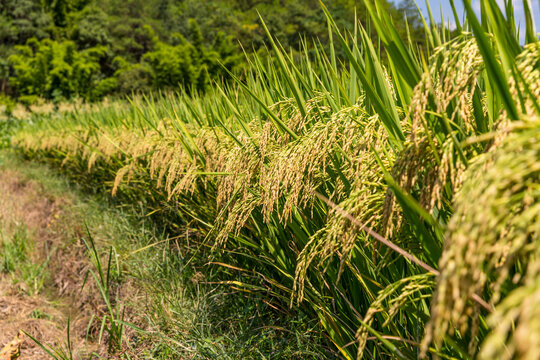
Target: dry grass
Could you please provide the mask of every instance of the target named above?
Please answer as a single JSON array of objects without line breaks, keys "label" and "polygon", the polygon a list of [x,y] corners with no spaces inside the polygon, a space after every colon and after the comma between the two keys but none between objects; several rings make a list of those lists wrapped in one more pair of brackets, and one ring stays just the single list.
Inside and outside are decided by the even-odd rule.
[{"label": "dry grass", "polygon": [[[21,329],[42,343],[57,348],[66,348],[66,329],[69,318],[73,359],[87,358],[92,351],[103,355],[107,354],[106,339],[98,343],[99,325],[94,318],[93,326],[89,328],[90,321],[93,317],[102,315],[106,310],[95,285],[85,279],[89,266],[85,247],[80,240],[84,229],[69,215],[74,200],[68,195],[60,196],[47,192],[38,181],[29,179],[16,171],[0,168],[0,232],[1,236],[0,247],[3,251],[9,246],[18,246],[13,241],[24,241],[25,252],[12,272],[0,273],[0,347],[6,345]],[[25,335],[21,350],[21,359],[43,359],[48,357],[41,347]],[[117,289],[123,298],[135,298],[138,291],[127,283]],[[26,276],[25,269],[33,269],[38,275],[37,286],[35,278]],[[13,240],[20,230],[25,228],[26,239]],[[138,318],[129,309],[126,313],[126,320]],[[44,276],[44,283],[39,282]]]}]

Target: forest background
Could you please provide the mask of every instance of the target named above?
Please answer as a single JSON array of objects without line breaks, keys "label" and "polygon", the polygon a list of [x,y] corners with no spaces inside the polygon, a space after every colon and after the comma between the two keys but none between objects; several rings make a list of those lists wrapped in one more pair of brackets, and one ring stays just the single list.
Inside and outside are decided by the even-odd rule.
[{"label": "forest background", "polygon": [[[261,17],[286,50],[300,48],[304,40],[309,44],[314,40],[326,47],[329,42],[327,24],[318,0],[53,0],[0,0],[0,102],[9,110],[17,102],[30,105],[42,99],[58,102],[74,99],[97,102],[106,96],[120,96],[182,87],[187,91],[204,92],[213,81],[227,81],[229,71],[241,75],[250,53],[259,52],[266,44],[267,38],[261,25]],[[397,29],[403,37],[409,36],[421,47],[425,40],[420,17],[413,0],[405,0],[397,4],[385,2],[388,12],[395,21]],[[362,0],[329,0],[325,2],[342,30],[353,30],[356,15],[366,26],[366,12]],[[408,27],[403,20],[406,16]]]}]

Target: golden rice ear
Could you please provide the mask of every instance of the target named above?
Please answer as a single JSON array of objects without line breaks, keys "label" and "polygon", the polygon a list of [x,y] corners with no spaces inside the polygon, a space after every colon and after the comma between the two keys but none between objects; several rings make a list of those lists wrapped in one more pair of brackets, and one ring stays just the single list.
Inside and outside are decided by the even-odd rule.
[{"label": "golden rice ear", "polygon": [[[364,324],[371,326],[374,320],[374,316],[378,313],[382,313],[385,320],[382,326],[384,327],[388,325],[405,305],[414,298],[413,295],[417,293],[420,294],[431,293],[434,283],[434,275],[430,273],[417,275],[402,279],[394,283],[389,285],[378,293],[376,299],[372,302],[363,319]],[[365,348],[369,333],[366,326],[360,326],[356,333],[356,338],[359,344],[358,345],[357,359],[359,360],[363,358]]]},{"label": "golden rice ear", "polygon": [[[451,335],[454,328],[471,339],[475,339],[479,308],[469,300],[473,294],[482,294],[489,284],[490,303],[497,304],[504,294],[502,289],[513,281],[510,277],[513,272],[518,273],[512,288],[520,285],[531,286],[530,281],[538,281],[537,271],[513,269],[514,263],[535,264],[534,258],[538,256],[540,241],[540,118],[535,118],[521,124],[521,129],[510,134],[490,151],[476,158],[464,175],[466,180],[455,197],[455,212],[448,226],[444,252],[440,261],[440,275],[423,346],[424,352],[432,341],[438,348],[447,334]],[[515,353],[519,354],[519,344],[515,343]],[[510,337],[509,346],[518,337]],[[513,314],[521,313],[518,307]],[[530,293],[537,294],[533,287]]]},{"label": "golden rice ear", "polygon": [[[540,261],[537,260],[529,264],[526,275],[525,284],[511,292],[498,304],[495,312],[488,317],[487,321],[489,326],[493,329],[481,345],[478,358],[482,360],[499,359],[503,360],[518,359],[537,359],[540,352],[540,344],[538,340],[540,329],[540,308],[538,304],[540,300]],[[540,255],[537,250],[536,259]]]},{"label": "golden rice ear", "polygon": [[[420,82],[416,85],[410,107],[410,117],[412,125],[410,141],[414,144],[424,136],[431,135],[425,133],[425,115],[427,109],[443,115],[453,105],[453,111],[449,121],[461,121],[463,131],[467,133],[473,132],[476,123],[472,109],[472,98],[478,78],[484,68],[484,62],[477,45],[475,39],[464,40],[460,37],[437,48],[431,57],[428,71],[423,74]],[[488,110],[484,107],[484,113]],[[431,103],[429,100],[431,95]]]},{"label": "golden rice ear", "polygon": [[[351,161],[342,170],[347,179],[351,182],[351,188],[349,193],[337,190],[331,195],[336,199],[342,199],[338,206],[371,228],[384,233],[383,214],[383,205],[386,193],[386,189],[383,183],[383,172],[372,151],[383,153],[382,149],[388,145],[387,131],[379,124],[377,116],[367,118],[363,112],[358,112],[353,108],[345,109],[331,117],[338,124],[349,124],[344,128],[338,128],[337,134],[345,134],[336,136],[337,141],[329,142],[329,151],[334,151],[333,145],[338,144]],[[340,277],[355,245],[359,242],[368,244],[372,241],[354,224],[333,210],[329,210],[326,225],[311,237],[298,256],[293,289],[293,300],[302,301],[304,294],[304,286],[308,270],[312,266],[320,267],[334,255],[340,258],[340,265],[338,273]],[[394,160],[391,153],[381,159],[384,166],[390,168]],[[349,139],[361,139],[360,143],[347,141]],[[357,114],[353,122],[350,118],[352,114]],[[357,125],[352,128],[351,123]],[[336,127],[335,123],[331,126]]]},{"label": "golden rice ear", "polygon": [[[475,116],[472,103],[478,77],[484,68],[484,63],[475,39],[465,40],[458,38],[437,48],[430,59],[430,65],[415,88],[411,102],[409,116],[411,123],[410,135],[393,166],[392,175],[399,185],[409,194],[413,188],[419,187],[419,204],[430,212],[435,206],[440,206],[444,198],[445,188],[458,189],[466,166],[458,156],[458,151],[468,151],[468,149],[457,149],[454,140],[449,136],[441,141],[434,136],[426,119],[426,110],[446,116],[449,109],[453,109],[448,121],[461,123],[460,130],[466,136],[471,136],[477,133]],[[396,204],[393,193],[388,189],[384,212],[384,221],[387,236],[392,236],[401,224],[400,219],[400,209]],[[482,100],[482,110],[485,116],[488,110]],[[466,158],[475,154],[465,153]]]},{"label": "golden rice ear", "polygon": [[119,185],[122,183],[123,179],[125,176],[130,170],[131,169],[131,165],[128,164],[120,169],[117,173],[115,179],[112,191],[112,196],[116,195]]},{"label": "golden rice ear", "polygon": [[[524,81],[518,81],[513,77],[509,77],[510,87],[510,92],[514,98],[518,98],[518,90],[523,94],[528,94],[524,103],[524,106],[517,109],[521,112],[521,117],[525,119],[533,117],[537,114],[535,106],[533,104],[534,99],[537,103],[540,98],[540,42],[537,42],[528,44],[524,47],[524,51],[516,58],[517,68],[523,80]],[[528,89],[525,88],[527,85]]]},{"label": "golden rice ear", "polygon": [[[525,316],[529,316],[530,302],[538,293],[532,280],[538,278],[534,261],[525,272],[516,274],[513,279],[509,279],[514,262],[521,258],[524,263],[538,255],[530,250],[539,247],[540,229],[540,198],[538,191],[540,180],[540,121],[532,103],[540,98],[540,71],[537,66],[540,59],[540,44],[528,44],[516,60],[523,82],[510,77],[510,90],[517,98],[518,88],[523,93],[530,92],[524,107],[520,109],[522,122],[509,124],[505,111],[501,113],[490,151],[474,159],[469,169],[460,175],[465,181],[455,198],[455,212],[449,225],[445,248],[440,263],[441,275],[432,306],[432,316],[422,344],[424,354],[429,344],[441,345],[443,337],[451,332],[453,326],[463,331],[470,331],[472,340],[476,331],[479,310],[467,300],[472,293],[482,293],[490,278],[491,303],[497,304],[503,295],[502,286],[512,280],[523,287],[508,295],[489,318],[489,325],[493,327],[493,332],[481,346],[480,358],[527,358],[539,349],[527,342],[528,336],[517,336],[527,333],[537,337],[538,332],[535,321],[529,322]],[[521,305],[516,308],[508,304],[513,301]],[[476,347],[475,342],[471,341],[470,345]]]}]

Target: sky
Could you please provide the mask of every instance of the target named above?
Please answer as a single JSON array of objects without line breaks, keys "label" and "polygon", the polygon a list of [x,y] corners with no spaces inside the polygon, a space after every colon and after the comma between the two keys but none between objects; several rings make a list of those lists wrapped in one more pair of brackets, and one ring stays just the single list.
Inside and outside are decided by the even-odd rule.
[{"label": "sky", "polygon": [[[449,24],[451,28],[455,26],[454,16],[453,15],[449,0],[430,0],[429,3],[434,17],[437,22],[440,22],[441,18],[441,8],[445,19],[445,23]],[[523,13],[523,0],[514,0],[514,9],[516,20],[520,29],[520,37],[524,40],[525,30],[525,21]],[[540,31],[540,0],[528,0],[533,9],[537,35]],[[462,18],[464,13],[464,9],[463,0],[456,0],[454,1],[458,15]],[[428,22],[428,16],[427,7],[424,0],[416,0],[417,3]],[[472,7],[474,8],[479,17],[480,11],[480,2],[483,0],[471,0]],[[496,0],[502,10],[504,7],[504,0]]]}]

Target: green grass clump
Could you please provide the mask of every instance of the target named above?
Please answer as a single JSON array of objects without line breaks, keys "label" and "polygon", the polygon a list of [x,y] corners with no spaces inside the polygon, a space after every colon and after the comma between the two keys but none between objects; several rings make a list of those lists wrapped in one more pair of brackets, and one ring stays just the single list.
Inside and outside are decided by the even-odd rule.
[{"label": "green grass clump", "polygon": [[0,270],[5,273],[10,273],[18,269],[20,265],[26,261],[29,254],[31,244],[29,244],[27,232],[25,227],[21,226],[16,229],[14,233],[9,237],[2,233],[2,260]]},{"label": "green grass clump", "polygon": [[[538,232],[526,222],[539,216],[536,204],[539,159],[536,147],[539,118],[540,45],[531,25],[526,27],[526,45],[520,45],[510,2],[505,17],[494,0],[483,1],[481,22],[465,0],[467,14],[463,22],[456,15],[457,31],[426,25],[427,54],[416,49],[414,42],[401,40],[379,1],[365,1],[379,43],[372,42],[371,31],[359,25],[352,34],[341,33],[325,7],[332,43],[328,52],[306,41],[301,59],[294,58],[268,33],[272,49],[268,58],[250,57],[251,69],[234,86],[217,84],[207,95],[166,94],[110,104],[96,111],[39,119],[16,134],[12,141],[27,156],[49,160],[78,181],[97,189],[109,190],[125,203],[140,204],[165,231],[183,241],[178,250],[194,247],[193,258],[222,268],[219,282],[264,302],[278,313],[292,312],[315,322],[344,358],[385,358],[506,356],[505,343],[518,358],[537,350],[514,327],[536,334],[533,324],[513,315],[511,298],[531,305],[537,289],[531,279],[538,256],[532,250]],[[500,152],[515,159],[516,172],[497,172],[506,162],[499,158]],[[517,139],[524,141],[517,149],[508,144]],[[497,257],[487,267],[484,261],[497,252]],[[346,59],[336,59],[336,48],[346,55]],[[492,319],[504,319],[504,329]],[[517,157],[518,149],[531,149]],[[526,11],[528,25],[533,15]]]},{"label": "green grass clump", "polygon": [[14,284],[20,284],[21,289],[31,295],[40,293],[44,288],[48,279],[49,275],[46,270],[47,264],[47,260],[37,263],[32,260],[32,255],[34,248],[27,229],[24,225],[16,225],[15,228],[8,232],[3,227],[0,223],[0,273],[10,274]]}]

